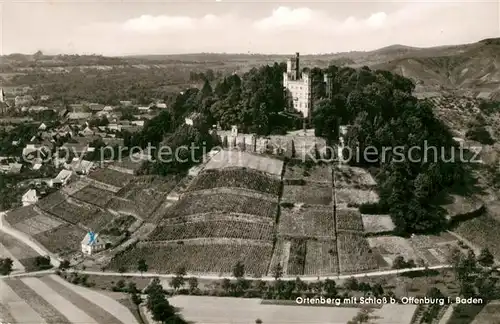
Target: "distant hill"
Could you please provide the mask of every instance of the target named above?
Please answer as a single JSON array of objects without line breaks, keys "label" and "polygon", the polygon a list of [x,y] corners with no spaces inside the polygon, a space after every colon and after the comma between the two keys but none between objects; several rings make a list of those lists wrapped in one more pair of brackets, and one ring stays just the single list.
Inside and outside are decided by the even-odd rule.
[{"label": "distant hill", "polygon": [[[460,94],[488,96],[500,100],[500,38],[490,38],[475,43],[425,48],[412,47],[399,44],[392,45],[371,51],[357,51],[316,55],[302,55],[302,66],[307,67],[315,66],[326,67],[331,64],[355,67],[368,66],[374,69],[388,70],[412,79],[417,83],[417,92],[459,92]],[[37,53],[29,55],[17,54],[12,54],[0,57],[0,72],[13,72],[17,67],[94,66],[139,66],[143,68],[151,67],[168,68],[172,65],[182,65],[188,68],[209,69],[239,72],[244,72],[253,67],[265,64],[284,61],[295,53],[278,55],[254,54],[199,53],[168,55],[151,55],[116,57],[105,57],[98,55],[60,55],[52,56]]]},{"label": "distant hill", "polygon": [[421,91],[445,90],[458,91],[474,90],[476,92],[491,92],[493,97],[500,95],[500,39],[490,39],[467,45],[410,50],[406,55],[370,66],[374,68],[388,70],[412,79],[418,83]]}]

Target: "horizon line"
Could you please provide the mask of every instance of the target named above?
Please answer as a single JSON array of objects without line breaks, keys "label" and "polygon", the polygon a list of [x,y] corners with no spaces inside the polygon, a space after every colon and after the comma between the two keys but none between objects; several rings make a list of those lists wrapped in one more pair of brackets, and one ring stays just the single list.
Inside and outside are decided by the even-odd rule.
[{"label": "horizon line", "polygon": [[[69,56],[73,55],[84,56],[93,56],[114,57],[118,58],[123,57],[157,56],[169,56],[210,54],[214,55],[250,55],[273,56],[288,56],[292,53],[285,54],[281,53],[272,53],[254,52],[248,51],[247,53],[241,52],[198,52],[176,53],[160,53],[138,54],[130,54],[126,53],[117,55],[107,55],[100,53],[62,53],[54,54],[52,53],[48,54],[41,50],[38,50],[34,53],[24,53],[14,52],[6,54],[2,53],[0,57],[14,55],[21,55],[28,56],[36,54],[39,51],[43,53],[43,55],[50,56],[62,56],[66,55]],[[334,55],[354,53],[367,53],[398,46],[405,48],[417,50],[431,49],[435,48],[446,47],[462,46],[475,44],[490,40],[500,39],[500,37],[487,37],[474,42],[466,43],[458,43],[444,44],[426,47],[422,47],[400,44],[393,44],[369,50],[357,50],[333,52],[313,53],[302,54],[302,56],[311,56]]]}]

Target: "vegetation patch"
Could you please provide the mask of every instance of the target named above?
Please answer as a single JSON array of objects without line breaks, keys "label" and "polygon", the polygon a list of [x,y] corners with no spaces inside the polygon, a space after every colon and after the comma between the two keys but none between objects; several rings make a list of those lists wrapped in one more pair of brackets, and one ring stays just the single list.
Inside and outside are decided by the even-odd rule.
[{"label": "vegetation patch", "polygon": [[316,183],[308,183],[304,185],[284,185],[283,188],[282,202],[300,203],[304,203],[310,205],[328,205],[332,203],[332,186]]},{"label": "vegetation patch", "polygon": [[202,221],[198,222],[193,222],[171,225],[162,225],[157,227],[148,238],[148,240],[155,241],[164,241],[179,240],[197,238],[208,238],[213,237],[246,239],[271,241],[273,237],[273,225],[266,223],[252,223],[241,221]]},{"label": "vegetation patch", "polygon": [[236,169],[208,170],[199,174],[192,182],[188,190],[192,191],[217,188],[222,187],[231,187],[248,189],[278,196],[280,194],[281,182],[277,179],[267,175],[261,172],[249,169],[240,168]]}]

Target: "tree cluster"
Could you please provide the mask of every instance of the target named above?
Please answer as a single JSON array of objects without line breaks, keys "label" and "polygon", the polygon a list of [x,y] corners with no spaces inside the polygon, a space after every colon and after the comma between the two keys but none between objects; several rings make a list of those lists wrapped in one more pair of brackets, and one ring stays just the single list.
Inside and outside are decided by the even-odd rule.
[{"label": "tree cluster", "polygon": [[0,259],[0,275],[8,275],[12,272],[13,268],[13,260],[9,258],[3,258],[5,259]]},{"label": "tree cluster", "polygon": [[151,312],[153,320],[154,320],[163,324],[185,324],[187,323],[178,312],[178,310],[169,303],[166,297],[166,294],[158,278],[155,278],[151,283],[146,289],[147,299],[146,305],[148,310]]},{"label": "tree cluster", "polygon": [[[348,163],[378,169],[377,181],[381,200],[380,209],[390,211],[398,231],[402,234],[407,233],[437,231],[443,228],[446,224],[444,211],[435,200],[438,195],[450,187],[464,185],[467,179],[465,166],[458,161],[458,149],[449,130],[434,116],[431,105],[427,102],[418,100],[412,95],[415,85],[407,78],[385,71],[373,71],[366,67],[356,70],[348,67],[342,68],[331,67],[326,70],[332,77],[331,89],[332,97],[315,102],[313,123],[314,123],[316,135],[324,137],[331,145],[338,142],[340,125],[350,125],[345,140],[352,153]],[[455,161],[449,162],[452,150],[455,150]]]}]

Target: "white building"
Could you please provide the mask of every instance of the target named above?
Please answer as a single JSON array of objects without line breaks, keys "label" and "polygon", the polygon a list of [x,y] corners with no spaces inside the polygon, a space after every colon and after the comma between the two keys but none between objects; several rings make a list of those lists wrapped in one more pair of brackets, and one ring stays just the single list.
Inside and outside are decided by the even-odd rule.
[{"label": "white building", "polygon": [[298,111],[302,113],[305,118],[310,118],[312,111],[312,84],[308,73],[306,72],[301,73],[299,61],[299,53],[296,53],[296,57],[288,59],[287,64],[287,71],[283,73],[283,85],[293,100],[293,107]]},{"label": "white building", "polygon": [[71,178],[74,174],[74,172],[69,170],[61,170],[54,180],[53,178],[49,184],[51,187],[55,185],[59,185],[63,186],[66,185]]},{"label": "white building", "polygon": [[89,231],[81,242],[81,245],[82,253],[86,255],[91,255],[94,253],[96,253],[105,249],[105,242],[101,240],[98,236],[98,235],[91,231]]},{"label": "white building", "polygon": [[37,193],[35,189],[29,189],[22,197],[22,205],[25,206],[31,205],[36,203],[38,201],[38,197]]}]

